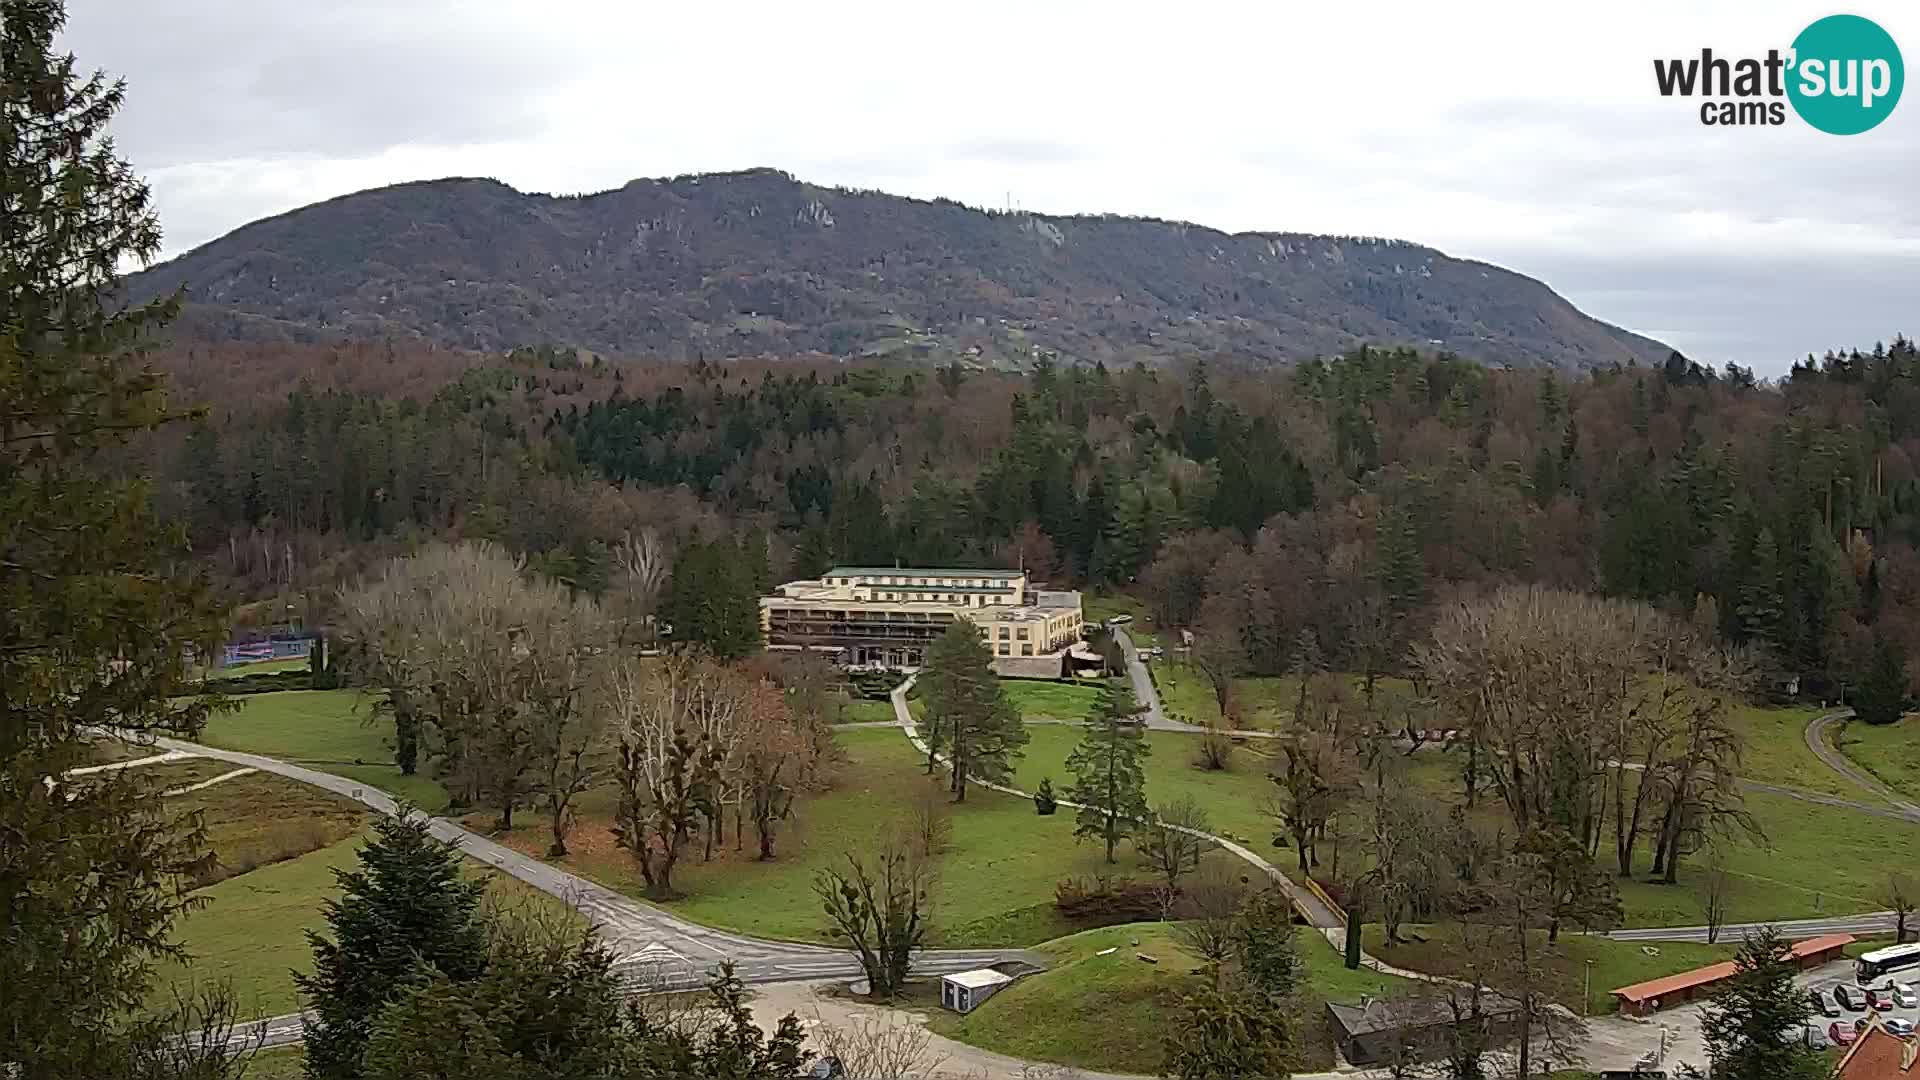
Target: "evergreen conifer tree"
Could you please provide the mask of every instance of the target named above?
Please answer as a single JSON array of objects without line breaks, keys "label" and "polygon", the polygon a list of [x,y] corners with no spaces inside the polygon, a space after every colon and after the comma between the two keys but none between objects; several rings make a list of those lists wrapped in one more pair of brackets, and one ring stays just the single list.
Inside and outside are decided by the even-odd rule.
[{"label": "evergreen conifer tree", "polygon": [[165,407],[161,377],[140,355],[141,344],[178,308],[173,298],[127,309],[116,292],[119,267],[152,259],[161,236],[146,186],[114,152],[104,133],[123,101],[123,86],[53,50],[67,16],[60,0],[0,0],[0,822],[0,1060],[17,1075],[53,1079],[124,1074],[137,1061],[159,1061],[141,1075],[175,1075],[154,1026],[141,1021],[157,961],[182,955],[170,932],[175,917],[192,903],[183,882],[208,859],[197,819],[173,820],[150,781],[124,773],[49,786],[47,779],[89,762],[92,727],[192,733],[211,705],[197,695],[189,649],[207,657],[223,635],[223,615],[200,580],[184,569],[185,531],[160,521],[119,448],[133,435],[186,417]]},{"label": "evergreen conifer tree", "polygon": [[1787,956],[1787,945],[1770,925],[1750,934],[1738,953],[1735,973],[1703,1011],[1701,1023],[1715,1080],[1816,1080],[1828,1074],[1821,1054],[1803,1045],[1799,1038],[1810,1014],[1807,995],[1794,981],[1798,968]]},{"label": "evergreen conifer tree", "polygon": [[992,667],[992,656],[977,627],[966,618],[957,618],[929,648],[919,684],[925,701],[929,745],[943,747],[951,770],[952,791],[955,801],[964,801],[968,780],[1003,782],[1011,776],[1011,760],[1019,756],[1029,737],[1023,720],[1006,696]]},{"label": "evergreen conifer tree", "polygon": [[1855,696],[1855,708],[1859,719],[1870,724],[1890,724],[1899,720],[1903,714],[1908,696],[1908,685],[1903,658],[1896,643],[1885,632],[1875,636],[1871,665]]},{"label": "evergreen conifer tree", "polygon": [[463,875],[459,848],[432,838],[426,819],[403,804],[400,816],[381,818],[374,825],[376,835],[357,852],[357,867],[334,871],[341,895],[324,903],[324,914],[330,936],[309,931],[306,936],[315,956],[313,974],[295,974],[295,983],[313,1010],[305,1031],[307,1075],[314,1080],[348,1080],[363,1075],[367,1045],[382,1010],[422,977],[441,976],[454,983],[479,977],[487,965],[487,941],[479,906],[485,883]]},{"label": "evergreen conifer tree", "polygon": [[1076,837],[1096,837],[1104,844],[1106,861],[1113,864],[1115,849],[1137,824],[1151,818],[1151,812],[1145,793],[1143,760],[1152,750],[1143,737],[1140,708],[1126,683],[1116,680],[1102,686],[1096,706],[1080,740],[1065,764],[1075,779],[1067,793],[1067,800],[1079,804],[1074,833]]}]

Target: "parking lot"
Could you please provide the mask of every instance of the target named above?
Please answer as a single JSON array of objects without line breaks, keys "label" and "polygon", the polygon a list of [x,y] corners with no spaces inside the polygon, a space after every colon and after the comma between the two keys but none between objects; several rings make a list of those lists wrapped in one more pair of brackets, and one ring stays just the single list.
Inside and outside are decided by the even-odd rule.
[{"label": "parking lot", "polygon": [[[1830,964],[1810,973],[1801,982],[1810,989],[1818,989],[1827,1001],[1832,1002],[1834,987],[1845,986],[1856,1005],[1863,1003],[1866,989],[1884,987],[1890,984],[1920,990],[1920,969],[1911,968],[1877,978],[1869,988],[1857,984],[1851,964]],[[1848,1027],[1863,1016],[1878,1015],[1883,1021],[1898,1020],[1920,1027],[1920,997],[1909,995],[1905,1004],[1897,1004],[1890,1010],[1883,1011],[1840,1008],[1838,1017],[1828,1016],[1816,1017],[1817,1026],[1824,1035],[1828,1026],[1835,1023]]]},{"label": "parking lot", "polygon": [[[1700,1024],[1702,1003],[1692,1003],[1659,1012],[1645,1021],[1622,1016],[1595,1017],[1590,1021],[1591,1037],[1585,1049],[1584,1067],[1595,1070],[1630,1069],[1649,1051],[1661,1044],[1660,1029],[1669,1032],[1664,1067],[1671,1073],[1682,1065],[1692,1065],[1704,1071],[1708,1060]],[[1804,989],[1818,989],[1831,1001],[1833,987],[1843,984],[1857,991],[1865,990],[1856,983],[1854,962],[1850,960],[1833,962],[1805,972],[1795,980]],[[1873,1013],[1842,1010],[1839,1018],[1815,1016],[1814,1026],[1823,1041],[1829,1025],[1837,1023],[1850,1028],[1855,1020]],[[1920,991],[1920,968],[1913,968],[1876,979],[1873,985],[1912,983]],[[1920,1008],[1900,1007],[1877,1014],[1884,1019],[1899,1018],[1920,1026]]]}]

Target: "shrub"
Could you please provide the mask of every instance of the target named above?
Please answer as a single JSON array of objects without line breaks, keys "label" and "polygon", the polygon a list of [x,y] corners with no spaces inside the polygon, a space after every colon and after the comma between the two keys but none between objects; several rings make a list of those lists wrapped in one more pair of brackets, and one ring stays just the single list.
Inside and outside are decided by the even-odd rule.
[{"label": "shrub", "polygon": [[1231,768],[1235,747],[1231,737],[1214,725],[1208,725],[1205,731],[1197,740],[1194,759],[1195,766],[1208,771],[1226,771]]},{"label": "shrub", "polygon": [[1158,919],[1162,910],[1160,894],[1153,884],[1127,878],[1111,879],[1103,875],[1091,880],[1071,877],[1056,884],[1055,907],[1063,916],[1094,927]]},{"label": "shrub", "polygon": [[1043,816],[1051,816],[1057,811],[1058,802],[1052,787],[1050,777],[1044,777],[1033,797],[1037,814]]},{"label": "shrub", "polygon": [[228,695],[241,695],[316,688],[313,674],[306,670],[288,670],[273,672],[260,672],[211,682],[207,687]]}]

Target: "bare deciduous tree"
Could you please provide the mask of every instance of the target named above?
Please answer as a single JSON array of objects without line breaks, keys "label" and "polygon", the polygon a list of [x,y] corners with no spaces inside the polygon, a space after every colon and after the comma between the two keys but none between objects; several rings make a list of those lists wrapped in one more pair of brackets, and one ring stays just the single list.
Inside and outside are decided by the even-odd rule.
[{"label": "bare deciduous tree", "polygon": [[1726,866],[1723,854],[1717,845],[1709,845],[1704,875],[1704,915],[1706,922],[1708,944],[1717,944],[1721,929],[1725,922],[1732,881],[1730,872]]},{"label": "bare deciduous tree", "polygon": [[574,799],[597,779],[594,769],[596,755],[605,748],[605,713],[593,707],[590,687],[594,679],[595,654],[608,638],[603,620],[591,602],[571,596],[557,584],[539,584],[530,590],[522,619],[516,658],[519,709],[528,727],[532,767],[543,794],[552,838],[548,854],[557,858],[567,855],[566,840],[574,824]]},{"label": "bare deciduous tree", "polygon": [[1207,836],[1210,826],[1205,810],[1189,797],[1183,797],[1156,809],[1156,821],[1136,832],[1136,848],[1158,878],[1157,889],[1160,895],[1163,919],[1170,918],[1173,906],[1180,893],[1182,881],[1199,867],[1203,856],[1217,845]]},{"label": "bare deciduous tree", "polygon": [[1889,876],[1883,895],[1888,908],[1896,915],[1896,944],[1906,944],[1909,934],[1909,921],[1916,908],[1916,903],[1920,903],[1920,888],[1916,888],[1914,880],[1904,872],[1894,871]]},{"label": "bare deciduous tree", "polygon": [[1194,875],[1183,890],[1177,910],[1181,920],[1176,929],[1178,936],[1205,964],[1210,981],[1218,990],[1226,963],[1233,956],[1239,940],[1239,911],[1248,889],[1236,869],[1223,860],[1215,860]]},{"label": "bare deciduous tree", "polygon": [[1331,736],[1318,732],[1299,732],[1280,742],[1280,766],[1269,775],[1277,790],[1263,807],[1294,840],[1301,872],[1309,872],[1317,864],[1316,841],[1334,815],[1345,792],[1350,791],[1355,778],[1352,765]]},{"label": "bare deciduous tree", "polygon": [[902,989],[910,971],[913,952],[921,946],[928,931],[934,881],[928,862],[915,856],[903,845],[892,841],[870,857],[848,852],[845,867],[830,866],[815,873],[814,888],[832,925],[832,933],[855,951],[875,997],[890,998]]},{"label": "bare deciduous tree", "polygon": [[911,840],[918,855],[922,858],[932,858],[944,852],[950,842],[952,833],[952,817],[950,801],[945,797],[943,789],[931,782],[917,786],[910,809],[909,827]]},{"label": "bare deciduous tree", "polygon": [[774,858],[774,838],[779,823],[789,818],[797,794],[812,784],[819,765],[819,747],[788,707],[787,699],[769,683],[761,679],[754,684],[745,714],[746,729],[737,758],[741,783],[755,827],[761,861]]},{"label": "bare deciduous tree", "polygon": [[1485,599],[1449,609],[1438,618],[1430,640],[1415,649],[1415,664],[1447,713],[1459,717],[1477,752],[1476,766],[1506,805],[1519,834],[1550,823],[1564,826],[1590,848],[1597,842],[1604,810],[1604,779],[1640,663],[1637,635],[1641,610],[1633,604],[1535,586],[1510,586]]},{"label": "bare deciduous tree", "polygon": [[651,527],[643,527],[636,532],[628,530],[613,547],[611,554],[618,570],[609,594],[620,629],[619,642],[629,647],[642,644],[652,645],[657,638],[657,616],[659,601],[671,567],[670,554],[658,531]]},{"label": "bare deciduous tree", "polygon": [[1188,662],[1207,679],[1219,710],[1222,724],[1231,726],[1231,695],[1233,680],[1244,674],[1247,666],[1246,651],[1240,639],[1238,626],[1217,613],[1208,618],[1193,631],[1193,643],[1188,652]]},{"label": "bare deciduous tree", "polygon": [[632,854],[650,893],[672,895],[672,873],[705,809],[710,810],[715,796],[709,787],[723,753],[710,745],[701,730],[712,726],[714,711],[731,707],[712,699],[724,696],[721,665],[707,657],[678,654],[644,666],[633,657],[615,657],[605,674],[604,703],[619,743],[617,777],[619,800],[613,829],[617,843]]}]

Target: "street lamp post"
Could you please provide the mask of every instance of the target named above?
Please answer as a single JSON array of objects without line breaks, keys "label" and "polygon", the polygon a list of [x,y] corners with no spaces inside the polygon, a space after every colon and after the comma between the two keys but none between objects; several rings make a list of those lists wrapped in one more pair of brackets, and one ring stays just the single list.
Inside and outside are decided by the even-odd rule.
[{"label": "street lamp post", "polygon": [[1583,996],[1583,1017],[1590,1015],[1591,989],[1591,981],[1593,962],[1590,958],[1585,963],[1585,992]]}]

